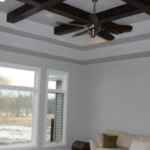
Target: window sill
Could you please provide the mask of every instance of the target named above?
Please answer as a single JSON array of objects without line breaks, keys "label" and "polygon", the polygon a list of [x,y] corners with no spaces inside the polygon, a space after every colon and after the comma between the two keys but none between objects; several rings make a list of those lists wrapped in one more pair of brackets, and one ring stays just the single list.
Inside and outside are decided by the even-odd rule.
[{"label": "window sill", "polygon": [[53,142],[51,143],[46,143],[45,142],[44,147],[53,147],[60,146],[64,146],[68,143],[64,142]]},{"label": "window sill", "polygon": [[14,150],[28,149],[33,149],[37,148],[37,145],[28,145],[24,146],[26,145],[18,146],[8,145],[10,146],[0,146],[0,150],[2,149],[3,150],[11,150],[9,149]]}]

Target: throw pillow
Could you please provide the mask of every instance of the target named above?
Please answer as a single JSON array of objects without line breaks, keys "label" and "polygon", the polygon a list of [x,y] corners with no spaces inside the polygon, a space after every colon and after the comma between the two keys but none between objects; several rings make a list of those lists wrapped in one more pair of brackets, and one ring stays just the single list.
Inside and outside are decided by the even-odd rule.
[{"label": "throw pillow", "polygon": [[131,146],[129,150],[150,150],[150,143],[138,141],[134,140],[131,145]]},{"label": "throw pillow", "polygon": [[103,148],[117,148],[117,144],[116,144],[118,136],[112,136],[105,134],[103,134]]}]

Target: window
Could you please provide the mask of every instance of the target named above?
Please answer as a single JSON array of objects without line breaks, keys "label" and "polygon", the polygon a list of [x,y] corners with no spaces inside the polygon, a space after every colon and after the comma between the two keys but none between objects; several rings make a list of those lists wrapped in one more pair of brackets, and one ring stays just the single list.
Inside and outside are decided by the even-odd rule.
[{"label": "window", "polygon": [[46,96],[47,100],[46,107],[46,121],[45,141],[45,146],[58,145],[66,144],[65,143],[66,139],[66,122],[67,96],[67,86],[68,74],[64,72],[63,72],[48,70],[47,81],[47,92]]},{"label": "window", "polygon": [[28,67],[16,65],[6,64],[0,63],[0,148],[10,148],[10,146],[15,148],[19,147],[35,147],[37,139],[36,140],[37,134],[37,132],[35,132],[37,128],[37,114],[37,109],[38,103],[37,99],[38,95],[38,81],[39,69],[35,68]]}]

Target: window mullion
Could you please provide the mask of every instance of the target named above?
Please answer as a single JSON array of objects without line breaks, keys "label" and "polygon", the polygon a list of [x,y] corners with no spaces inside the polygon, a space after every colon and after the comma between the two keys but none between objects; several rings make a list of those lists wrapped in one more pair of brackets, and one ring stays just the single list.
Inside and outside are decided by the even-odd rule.
[{"label": "window mullion", "polygon": [[[46,108],[46,114],[47,114],[45,118],[46,122],[45,123],[46,130],[45,131],[45,141],[44,145],[45,147],[49,146],[53,146],[62,145],[66,143],[66,110],[64,110],[64,108],[67,109],[66,107],[67,97],[66,99],[67,89],[68,77],[68,73],[60,71],[52,70],[48,70],[47,75],[47,93],[45,94],[48,94]],[[52,129],[49,133],[49,126]],[[52,109],[53,107],[54,109],[54,110]],[[53,123],[54,120],[54,125]],[[51,117],[50,115],[51,113]]]},{"label": "window mullion", "polygon": [[9,90],[23,91],[27,91],[36,92],[37,90],[35,88],[29,87],[13,86],[9,85],[0,85],[0,89]]},{"label": "window mullion", "polygon": [[64,90],[60,90],[54,89],[56,90],[48,89],[48,93],[60,93],[64,94],[66,92]]}]

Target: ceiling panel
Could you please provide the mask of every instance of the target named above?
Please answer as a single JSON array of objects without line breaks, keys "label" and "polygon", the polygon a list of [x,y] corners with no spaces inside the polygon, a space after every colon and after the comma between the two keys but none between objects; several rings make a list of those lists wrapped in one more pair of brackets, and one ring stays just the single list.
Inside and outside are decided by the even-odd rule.
[{"label": "ceiling panel", "polygon": [[64,22],[68,22],[73,21],[71,19],[58,15],[51,12],[45,11],[46,10],[42,11],[34,15],[30,16],[32,17],[27,18],[32,21],[47,25],[52,27],[56,26],[56,21]]},{"label": "ceiling panel", "polygon": [[0,12],[8,13],[21,6],[24,5],[23,3],[15,0],[5,0],[5,2],[4,3],[0,3]]},{"label": "ceiling panel", "polygon": [[142,14],[135,15],[121,19],[116,20],[113,22],[120,24],[131,24],[139,22],[145,21],[150,19],[150,16],[149,15],[145,13],[140,13]]},{"label": "ceiling panel", "polygon": [[[123,1],[119,0],[98,0],[96,4],[96,11],[99,12],[115,7],[125,4]],[[92,0],[67,0],[63,3],[66,3],[73,6],[81,9],[90,13],[94,12],[93,11],[93,4]]]}]

